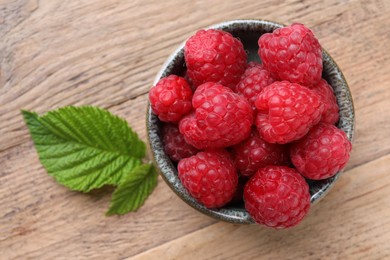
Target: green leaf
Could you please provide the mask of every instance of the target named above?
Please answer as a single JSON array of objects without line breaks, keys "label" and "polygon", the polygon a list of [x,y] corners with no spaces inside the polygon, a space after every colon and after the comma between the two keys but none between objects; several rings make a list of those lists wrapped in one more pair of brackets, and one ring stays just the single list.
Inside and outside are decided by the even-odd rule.
[{"label": "green leaf", "polygon": [[124,182],[119,185],[113,194],[111,202],[110,207],[106,214],[108,215],[112,215],[116,214],[120,215],[125,214],[131,211],[136,211],[142,206],[144,202],[147,198],[153,191],[157,184],[157,179],[158,175],[155,168],[152,164],[143,164],[134,169],[129,173],[128,177]]},{"label": "green leaf", "polygon": [[53,111],[41,116],[33,112],[22,111],[26,123],[29,129],[41,162],[48,172],[52,176],[60,183],[73,190],[87,192],[107,184],[116,185],[124,181],[130,171],[141,164],[141,160],[145,155],[145,144],[129,126],[125,121],[105,110],[89,106],[77,107],[69,106]]}]

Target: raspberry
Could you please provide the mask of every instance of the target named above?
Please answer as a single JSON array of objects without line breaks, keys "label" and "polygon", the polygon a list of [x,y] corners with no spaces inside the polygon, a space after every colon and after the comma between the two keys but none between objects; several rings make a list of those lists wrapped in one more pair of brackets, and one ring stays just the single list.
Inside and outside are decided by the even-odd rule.
[{"label": "raspberry", "polygon": [[253,130],[249,138],[239,144],[232,147],[232,152],[234,160],[235,165],[238,170],[242,175],[246,176],[250,176],[254,174],[259,168],[264,167],[270,165],[289,165],[289,151],[286,145],[272,144],[268,143],[259,137],[258,130]]},{"label": "raspberry", "polygon": [[213,82],[218,83],[233,89],[238,82],[246,67],[247,55],[241,42],[237,39],[233,37],[230,33],[219,30],[210,29],[208,30],[201,30],[187,40],[184,53],[188,74],[193,81],[194,85],[197,86],[207,82]]},{"label": "raspberry", "polygon": [[336,173],[344,168],[350,157],[350,153],[352,146],[345,133],[333,125],[330,124],[320,123],[312,129],[310,131],[304,138],[291,146],[290,151],[291,159],[294,165],[301,174],[307,178],[315,180],[319,180],[328,178],[334,176]]},{"label": "raspberry", "polygon": [[324,104],[324,111],[322,115],[321,122],[332,124],[336,124],[339,119],[339,109],[336,98],[334,94],[333,89],[323,78],[312,90],[316,93],[321,97],[321,100]]},{"label": "raspberry", "polygon": [[179,131],[178,126],[173,124],[165,124],[162,128],[162,133],[164,148],[165,151],[172,161],[178,161],[184,158],[186,158],[196,154],[198,151],[197,149],[186,142],[183,135]]},{"label": "raspberry", "polygon": [[261,137],[266,141],[270,143],[278,143],[282,144],[297,140],[301,138],[316,124],[320,121],[324,106],[320,99],[320,97],[311,90],[298,84],[283,81],[281,82],[275,82],[265,88],[258,96],[255,103],[258,110],[257,117],[255,122]]},{"label": "raspberry", "polygon": [[323,64],[322,63],[322,52],[321,47],[313,32],[302,24],[295,23],[290,26],[276,29],[273,33],[268,33],[264,34],[260,37],[258,42],[259,46],[259,56],[260,56],[265,68],[270,71],[273,76],[277,79],[289,81],[293,83],[298,83],[302,85],[309,86],[316,84],[321,78]]},{"label": "raspberry", "polygon": [[264,69],[262,65],[251,62],[249,63],[247,68],[242,76],[240,81],[235,88],[235,92],[242,95],[248,100],[251,105],[253,110],[257,109],[254,104],[257,96],[263,89],[265,87],[269,85],[275,81],[270,75],[268,71]]},{"label": "raspberry", "polygon": [[253,118],[252,110],[247,100],[235,93],[230,89],[219,84],[210,82],[201,85],[196,90],[193,97],[192,104],[195,110],[194,112],[186,116],[180,121],[179,126],[180,131],[184,136],[186,141],[190,144],[199,149],[227,147],[238,143],[247,138],[250,134]]},{"label": "raspberry", "polygon": [[151,88],[149,94],[149,98],[152,110],[158,116],[161,121],[168,122],[176,122],[180,120],[182,116],[190,112],[192,107],[191,104],[192,95],[192,91],[190,87],[184,78],[174,75],[169,76],[161,79],[155,86]]},{"label": "raspberry", "polygon": [[193,156],[180,161],[178,165],[178,171],[179,177],[183,185],[193,198],[208,208],[216,208],[221,207],[228,203],[234,196],[238,182],[238,175],[231,159],[227,151],[220,150],[218,151],[208,151],[200,152]]},{"label": "raspberry", "polygon": [[244,197],[245,207],[248,212],[257,223],[278,229],[291,227],[298,224],[308,212],[310,207],[310,200],[309,187],[304,178],[294,169],[283,166],[268,166],[259,170],[248,182],[245,186],[244,193]]}]

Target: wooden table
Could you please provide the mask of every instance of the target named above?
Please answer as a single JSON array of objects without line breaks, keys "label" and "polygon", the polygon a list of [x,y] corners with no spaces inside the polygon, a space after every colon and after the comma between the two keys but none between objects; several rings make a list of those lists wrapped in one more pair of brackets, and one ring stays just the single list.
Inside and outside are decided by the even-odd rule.
[{"label": "wooden table", "polygon": [[[214,1],[134,0],[130,1],[108,0],[71,1],[53,0],[1,0],[0,5],[0,241],[0,259],[157,259],[390,259],[390,16],[390,0],[271,1]],[[345,173],[327,197],[313,208],[309,216],[298,227],[288,230],[276,231],[257,226],[241,226],[219,222],[199,213],[180,200],[161,179],[156,190],[138,212],[119,217],[108,217],[104,215],[110,199],[109,192],[103,190],[89,195],[72,192],[57,184],[43,169],[20,113],[20,109],[30,109],[42,113],[62,106],[88,104],[102,107],[125,118],[145,141],[145,117],[147,94],[155,75],[166,58],[178,45],[198,29],[222,21],[237,18],[259,18],[277,21],[288,24],[297,21],[304,23],[314,30],[324,48],[328,50],[342,69],[351,88],[356,108],[357,128],[352,156]]]}]

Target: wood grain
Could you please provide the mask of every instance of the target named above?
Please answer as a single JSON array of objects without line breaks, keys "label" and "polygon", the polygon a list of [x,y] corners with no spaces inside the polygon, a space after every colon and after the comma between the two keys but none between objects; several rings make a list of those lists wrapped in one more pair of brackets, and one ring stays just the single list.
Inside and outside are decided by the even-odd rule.
[{"label": "wood grain", "polygon": [[[390,229],[389,175],[390,129],[389,83],[390,0],[359,0],[218,1],[94,0],[61,1],[57,0],[0,0],[0,206],[0,250],[2,259],[121,259],[135,256],[145,259],[160,257],[167,259],[247,258],[261,256],[267,259],[296,258],[308,258],[383,259],[389,256],[389,246],[385,243],[390,237],[385,231]],[[178,199],[161,180],[155,192],[139,212],[121,217],[104,217],[109,201],[109,189],[99,190],[90,195],[71,192],[55,183],[41,166],[20,114],[20,109],[30,109],[41,113],[66,105],[97,105],[125,118],[145,141],[145,117],[147,93],[160,66],[177,45],[199,29],[214,23],[236,18],[255,18],[272,20],[287,24],[297,21],[304,23],[313,29],[324,48],[328,50],[341,68],[351,88],[356,108],[357,129],[352,156],[347,171],[333,191],[313,209],[307,220],[295,229],[277,232],[251,226],[243,227],[220,223],[197,212]]]}]

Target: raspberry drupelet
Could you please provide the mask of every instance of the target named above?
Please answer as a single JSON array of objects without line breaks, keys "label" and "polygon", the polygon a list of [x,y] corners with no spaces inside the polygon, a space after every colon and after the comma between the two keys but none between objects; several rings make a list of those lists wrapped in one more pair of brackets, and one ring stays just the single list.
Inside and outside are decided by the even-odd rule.
[{"label": "raspberry drupelet", "polygon": [[350,153],[352,146],[345,133],[333,125],[324,123],[321,123],[316,126],[302,139],[293,144],[290,149],[290,153],[292,162],[299,172],[308,179],[319,180],[331,177],[344,168],[350,157]]},{"label": "raspberry drupelet", "polygon": [[184,49],[184,53],[188,76],[189,76],[196,87],[207,82],[213,82],[218,83],[233,89],[240,79],[246,67],[247,55],[241,42],[229,33],[224,31],[213,29],[201,30],[187,40]]},{"label": "raspberry drupelet", "polygon": [[170,75],[167,77],[163,78],[154,86],[150,89],[149,94],[149,99],[151,106],[152,111],[158,116],[161,121],[168,122],[178,122],[184,115],[188,114],[191,110],[192,91],[189,85],[184,78],[174,75]]},{"label": "raspberry drupelet", "polygon": [[238,180],[238,176],[232,160],[228,152],[224,150],[215,150],[213,151],[202,151],[191,157],[181,160],[178,165],[178,175],[183,185],[191,195],[195,199],[206,207],[209,208],[219,208],[231,201],[237,188]]},{"label": "raspberry drupelet", "polygon": [[321,97],[321,100],[324,104],[324,111],[322,115],[321,122],[332,124],[336,124],[338,122],[339,118],[339,109],[335,95],[332,88],[326,81],[326,80],[323,79],[311,89]]},{"label": "raspberry drupelet", "polygon": [[311,86],[319,82],[321,78],[323,65],[322,60],[322,50],[320,45],[313,32],[302,24],[296,23],[289,26],[277,29],[273,32],[264,34],[258,39],[259,49],[258,54],[260,56],[264,66],[272,75],[276,80],[286,80],[294,83],[298,83],[305,86]]},{"label": "raspberry drupelet", "polygon": [[284,166],[270,166],[259,169],[257,173],[246,183],[244,190],[244,196],[245,208],[257,223],[270,227],[278,229],[288,228],[297,225],[304,217],[308,212],[310,208],[310,198],[309,187],[305,180],[295,169]]},{"label": "raspberry drupelet", "polygon": [[164,150],[170,158],[173,161],[177,162],[184,158],[186,158],[196,154],[199,150],[186,142],[183,135],[180,132],[177,125],[168,123],[163,125],[162,129],[162,133],[164,148]]},{"label": "raspberry drupelet", "polygon": [[180,121],[179,126],[180,131],[184,136],[186,141],[190,144],[199,149],[209,149],[226,147],[237,144],[247,138],[250,134],[253,121],[253,112],[247,100],[243,97],[233,92],[231,89],[216,83],[208,82],[198,87],[194,94],[192,102],[194,112],[186,116]]},{"label": "raspberry drupelet", "polygon": [[253,129],[250,137],[239,144],[232,147],[232,153],[234,160],[235,165],[241,175],[246,176],[252,176],[259,168],[264,167],[270,165],[287,165],[290,163],[289,156],[289,150],[287,145],[272,144],[264,141],[259,135],[257,130]]},{"label": "raspberry drupelet", "polygon": [[324,106],[319,97],[315,92],[308,88],[297,84],[284,81],[280,82],[275,82],[265,88],[257,97],[255,104],[257,108],[257,114],[255,122],[261,137],[266,141],[272,143],[277,143],[282,144],[291,142],[301,138],[315,125],[320,121]]},{"label": "raspberry drupelet", "polygon": [[260,64],[252,62],[247,65],[248,66],[241,78],[235,89],[235,92],[243,96],[248,100],[251,105],[253,110],[257,109],[254,104],[257,96],[264,88],[269,85],[275,81],[271,76],[269,72]]}]

